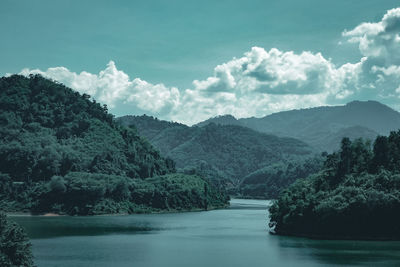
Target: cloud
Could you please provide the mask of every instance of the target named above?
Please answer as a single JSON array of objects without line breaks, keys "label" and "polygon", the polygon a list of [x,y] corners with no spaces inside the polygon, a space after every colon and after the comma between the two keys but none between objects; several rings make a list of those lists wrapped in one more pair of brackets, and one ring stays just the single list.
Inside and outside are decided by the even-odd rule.
[{"label": "cloud", "polygon": [[358,76],[358,80],[362,86],[358,96],[362,96],[380,100],[399,108],[397,103],[400,96],[398,88],[400,84],[400,8],[395,8],[387,11],[380,21],[374,22],[362,23],[351,30],[342,32],[342,36],[346,38],[349,43],[357,43],[359,50],[363,57],[362,71]]},{"label": "cloud", "polygon": [[361,23],[353,29],[342,31],[342,42],[357,44],[360,52],[360,61],[353,63],[348,63],[338,66],[320,53],[284,51],[274,48],[267,50],[260,47],[254,47],[240,57],[231,60],[215,67],[213,75],[202,80],[194,80],[191,87],[186,89],[166,86],[162,84],[153,84],[138,78],[131,80],[127,74],[117,68],[112,60],[104,70],[96,74],[86,72],[76,73],[62,67],[50,68],[46,71],[25,69],[21,73],[25,75],[37,73],[63,83],[82,93],[87,93],[97,100],[107,104],[112,112],[121,115],[121,109],[123,113],[138,114],[145,113],[185,123],[192,124],[216,115],[231,114],[237,117],[264,116],[277,111],[326,105],[343,104],[356,99],[362,100],[371,99],[380,101],[400,109],[400,7],[387,11],[380,21]]},{"label": "cloud", "polygon": [[363,23],[349,31],[345,30],[342,34],[343,36],[348,38],[348,42],[353,43],[359,43],[359,49],[363,56],[375,58],[380,58],[384,60],[388,63],[393,64],[394,62],[399,63],[400,57],[400,39],[399,35],[400,29],[400,8],[396,8],[388,11],[383,17],[381,21],[374,23]]},{"label": "cloud", "polygon": [[24,69],[20,73],[24,75],[35,74],[41,74],[42,76],[56,80],[82,93],[86,93],[90,95],[99,102],[107,104],[111,109],[115,109],[119,106],[123,105],[134,112],[149,112],[156,115],[168,114],[173,109],[179,105],[180,98],[180,94],[178,89],[174,87],[167,87],[162,84],[152,84],[137,78],[130,80],[129,76],[122,71],[117,69],[114,62],[110,61],[105,69],[96,74],[92,74],[84,71],[78,74],[69,70],[64,67],[49,68],[47,71]]},{"label": "cloud", "polygon": [[298,54],[291,51],[284,52],[274,48],[269,51],[259,47],[253,47],[250,51],[245,53],[242,58],[235,58],[223,64],[217,66],[214,70],[214,75],[203,80],[194,80],[192,89],[186,89],[182,96],[181,107],[170,116],[175,120],[188,122],[187,118],[195,118],[196,121],[206,119],[211,116],[226,114],[231,114],[237,117],[264,116],[271,113],[289,109],[310,107],[324,105],[331,103],[339,102],[353,94],[354,88],[358,88],[358,75],[362,70],[362,62],[352,64],[350,63],[337,67],[329,60],[324,58],[320,53],[305,52]]},{"label": "cloud", "polygon": [[349,86],[355,87],[357,82],[356,78],[357,73],[361,71],[361,63],[347,64],[337,68],[331,61],[324,58],[320,53],[314,54],[310,52],[304,52],[300,54],[296,54],[292,51],[284,52],[274,48],[269,51],[259,47],[253,47],[249,52],[245,53],[243,57],[232,60],[216,67],[214,71],[214,76],[208,78],[202,81],[195,80],[193,83],[195,90],[213,92],[237,92],[243,94],[254,92],[264,94],[285,95],[289,94],[300,95],[306,95],[317,94],[325,92],[333,94],[340,94]]}]

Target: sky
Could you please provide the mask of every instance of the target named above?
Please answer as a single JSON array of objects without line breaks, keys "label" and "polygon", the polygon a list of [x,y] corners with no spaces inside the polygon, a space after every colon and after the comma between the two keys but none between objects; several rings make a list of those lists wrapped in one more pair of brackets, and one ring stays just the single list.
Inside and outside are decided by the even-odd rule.
[{"label": "sky", "polygon": [[279,111],[327,105],[340,105],[355,100],[377,100],[400,111],[400,5],[398,1],[384,0],[340,0],[332,1],[310,0],[251,0],[243,1],[235,0],[223,1],[213,0],[125,1],[119,0],[113,1],[99,0],[93,1],[3,0],[0,12],[0,77],[16,73],[26,75],[37,73],[60,82],[82,93],[87,93],[99,102],[107,104],[111,113],[117,116],[149,114],[163,119],[193,124],[213,116],[231,114],[238,118],[255,116],[260,117]]}]

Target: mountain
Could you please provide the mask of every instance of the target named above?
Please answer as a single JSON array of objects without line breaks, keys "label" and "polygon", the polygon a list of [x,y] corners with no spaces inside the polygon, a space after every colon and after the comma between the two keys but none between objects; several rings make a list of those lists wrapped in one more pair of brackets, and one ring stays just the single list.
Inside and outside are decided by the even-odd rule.
[{"label": "mountain", "polygon": [[314,152],[308,145],[301,141],[292,138],[280,137],[255,131],[246,127],[231,125],[217,125],[212,123],[202,127],[191,127],[181,124],[165,122],[149,116],[131,116],[116,119],[124,125],[133,125],[139,133],[146,137],[153,146],[158,148],[161,154],[174,160],[177,168],[189,173],[194,172],[200,173],[228,185],[231,189],[239,185],[245,176],[259,169],[272,164],[310,157]]},{"label": "mountain", "polygon": [[141,116],[134,116],[128,115],[121,117],[117,118],[118,122],[126,126],[132,125],[134,124],[137,129],[140,129],[141,135],[145,137],[150,140],[157,135],[162,131],[168,128],[183,127],[187,127],[186,125],[174,122],[164,121],[154,117],[145,115]]},{"label": "mountain", "polygon": [[106,106],[92,101],[87,94],[82,95],[63,85],[46,79],[38,75],[27,77],[16,75],[0,78],[0,208],[6,210],[28,210],[38,212],[53,212],[73,214],[84,214],[121,213],[168,209],[172,210],[200,208],[207,202],[209,207],[224,205],[227,200],[205,180],[197,176],[175,174],[175,163],[170,159],[165,158],[134,130],[115,123],[113,116],[109,114]]},{"label": "mountain", "polygon": [[241,122],[241,121],[236,119],[234,116],[230,115],[221,115],[209,119],[205,121],[199,123],[194,126],[202,127],[208,125],[209,123],[213,123],[219,125],[233,125],[244,126]]},{"label": "mountain", "polygon": [[196,125],[202,126],[212,123],[223,125],[239,125],[250,128],[257,131],[276,135],[290,137],[299,139],[309,144],[320,151],[333,151],[339,148],[339,140],[344,137],[349,136],[353,138],[361,137],[372,140],[378,135],[387,135],[392,131],[397,130],[400,126],[400,113],[376,101],[354,101],[343,106],[321,107],[280,112],[276,113],[260,118],[250,118],[236,119],[230,115],[214,117]]},{"label": "mountain", "polygon": [[281,162],[267,166],[247,175],[239,185],[239,192],[240,196],[247,197],[267,199],[275,199],[280,195],[281,191],[289,186],[298,179],[303,179],[320,171],[324,161],[324,157],[319,155],[314,155],[316,156],[303,159],[285,162]]}]

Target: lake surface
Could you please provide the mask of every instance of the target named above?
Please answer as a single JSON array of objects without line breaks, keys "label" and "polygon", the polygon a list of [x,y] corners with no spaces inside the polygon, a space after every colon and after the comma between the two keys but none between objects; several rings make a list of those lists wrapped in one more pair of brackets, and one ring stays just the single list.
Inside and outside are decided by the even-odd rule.
[{"label": "lake surface", "polygon": [[94,266],[99,267],[103,266],[166,267],[207,267],[213,266],[220,267],[227,266],[231,267],[274,266],[394,266],[400,266],[400,242],[344,241],[325,241],[291,237],[273,236],[268,233],[267,221],[268,217],[267,210],[268,201],[233,199],[229,209],[184,213],[117,216],[75,217],[12,217],[25,228],[32,240],[35,263],[40,266]]}]

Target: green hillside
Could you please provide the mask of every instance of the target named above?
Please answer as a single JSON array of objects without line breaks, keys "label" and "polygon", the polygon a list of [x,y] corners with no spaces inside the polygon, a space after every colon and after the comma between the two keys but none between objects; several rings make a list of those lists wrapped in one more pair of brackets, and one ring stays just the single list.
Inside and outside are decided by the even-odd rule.
[{"label": "green hillside", "polygon": [[240,196],[247,197],[269,199],[275,199],[279,196],[280,192],[286,188],[298,179],[306,178],[310,175],[317,173],[322,168],[324,156],[317,156],[309,158],[296,160],[285,162],[281,162],[274,164],[268,166],[251,173],[244,178],[239,187]]},{"label": "green hillside", "polygon": [[[175,172],[175,163],[170,159],[165,159],[145,140],[140,137],[134,130],[115,123],[112,115],[108,113],[107,107],[96,102],[87,95],[82,95],[62,85],[39,76],[26,77],[15,75],[0,78],[0,194],[0,198],[3,209],[13,210],[34,210],[39,212],[54,211],[76,214],[91,214],[95,212],[96,206],[101,201],[109,201],[108,208],[112,209],[116,202],[137,203],[136,191],[131,188],[141,186],[153,194],[155,190],[168,191],[168,187],[155,189],[147,186],[152,183],[144,178],[157,177],[161,182],[169,177],[173,180],[168,174]],[[61,204],[50,196],[61,192],[65,198]],[[202,183],[200,189],[190,183],[186,183],[183,187],[189,190],[204,190]],[[152,207],[152,199],[141,199],[141,205]],[[118,195],[119,189],[126,193],[122,200]],[[80,205],[70,206],[68,201],[76,202]],[[135,212],[135,209],[127,209],[120,212]],[[179,209],[184,207],[171,205],[171,209]],[[193,202],[193,206],[197,208],[200,204]],[[196,180],[200,177],[190,177]]]},{"label": "green hillside", "polygon": [[222,125],[210,124],[203,127],[190,127],[180,124],[164,122],[152,117],[144,116],[130,116],[128,121],[125,117],[116,119],[126,125],[132,125],[151,142],[153,146],[160,150],[161,154],[174,160],[177,168],[187,173],[197,173],[205,175],[217,183],[221,183],[234,193],[238,193],[238,186],[245,176],[264,167],[279,163],[285,164],[290,161],[307,158],[313,155],[313,150],[305,143],[292,138],[283,138],[272,135],[260,133],[245,127],[230,125]]}]

